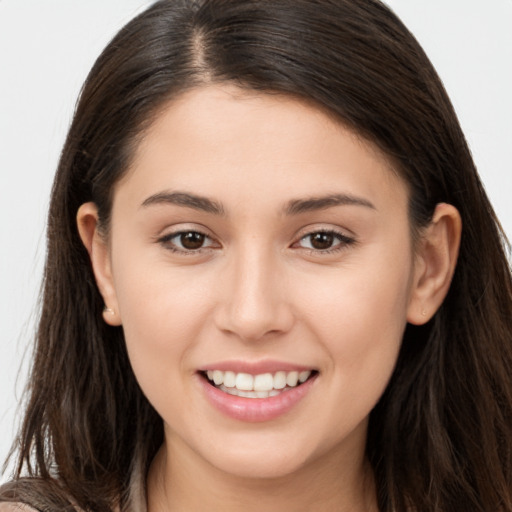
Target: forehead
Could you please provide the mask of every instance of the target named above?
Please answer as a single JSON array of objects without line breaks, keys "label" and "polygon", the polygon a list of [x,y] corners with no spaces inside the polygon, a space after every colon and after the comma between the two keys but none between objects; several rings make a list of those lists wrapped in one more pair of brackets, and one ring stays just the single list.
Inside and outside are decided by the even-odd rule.
[{"label": "forehead", "polygon": [[145,132],[137,148],[130,169],[118,185],[119,190],[126,184],[141,197],[154,193],[157,189],[200,190],[227,200],[245,197],[253,203],[257,198],[267,200],[280,195],[289,199],[295,196],[324,194],[338,187],[345,193],[363,193],[379,199],[383,192],[403,191],[406,186],[393,169],[388,158],[371,143],[365,140],[318,108],[307,102],[283,95],[246,91],[230,85],[211,85],[191,90],[168,103]]}]

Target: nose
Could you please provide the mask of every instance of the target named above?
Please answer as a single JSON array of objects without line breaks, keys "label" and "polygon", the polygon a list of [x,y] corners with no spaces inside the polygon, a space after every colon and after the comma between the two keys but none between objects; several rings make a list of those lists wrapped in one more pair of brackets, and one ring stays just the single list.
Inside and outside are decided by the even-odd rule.
[{"label": "nose", "polygon": [[219,286],[220,294],[216,315],[216,325],[220,330],[235,335],[245,341],[256,341],[264,338],[271,334],[278,335],[289,331],[293,325],[294,317],[291,305],[288,300],[286,278],[275,257],[263,251],[254,251],[248,250],[243,252],[227,265],[225,270],[219,277],[221,282]]}]

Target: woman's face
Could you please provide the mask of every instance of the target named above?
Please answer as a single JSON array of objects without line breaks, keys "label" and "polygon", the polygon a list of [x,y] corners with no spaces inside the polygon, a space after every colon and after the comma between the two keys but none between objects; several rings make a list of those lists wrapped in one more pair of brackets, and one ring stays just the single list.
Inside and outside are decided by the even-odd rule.
[{"label": "woman's face", "polygon": [[312,106],[287,97],[254,93],[223,85],[194,89],[171,103],[158,117],[139,145],[131,169],[115,188],[106,271],[108,285],[103,287],[106,301],[122,324],[131,363],[142,390],[164,420],[167,450],[179,460],[211,465],[232,474],[263,477],[287,475],[327,460],[362,460],[369,413],[381,396],[393,371],[412,300],[415,271],[405,185],[377,150]]}]

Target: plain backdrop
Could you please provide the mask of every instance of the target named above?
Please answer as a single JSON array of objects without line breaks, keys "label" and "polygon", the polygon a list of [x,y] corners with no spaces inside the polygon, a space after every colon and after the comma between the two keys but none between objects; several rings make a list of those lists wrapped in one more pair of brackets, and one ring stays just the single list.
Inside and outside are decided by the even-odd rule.
[{"label": "plain backdrop", "polygon": [[[7,455],[19,417],[17,402],[23,389],[37,310],[36,306],[45,252],[45,221],[51,185],[59,154],[82,82],[100,51],[122,25],[151,2],[146,0],[0,0],[0,380],[0,462]],[[484,183],[508,236],[512,238],[512,169],[512,0],[428,0],[388,0],[389,4],[417,37],[436,67],[454,104]]]}]

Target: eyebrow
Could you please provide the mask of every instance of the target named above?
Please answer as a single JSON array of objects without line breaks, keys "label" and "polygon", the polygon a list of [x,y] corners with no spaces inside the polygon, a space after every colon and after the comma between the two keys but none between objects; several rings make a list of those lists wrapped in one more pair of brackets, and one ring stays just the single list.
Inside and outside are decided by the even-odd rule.
[{"label": "eyebrow", "polygon": [[209,213],[224,216],[225,212],[223,206],[215,201],[209,198],[185,192],[167,192],[163,191],[155,194],[145,199],[141,206],[146,207],[154,205],[167,204],[182,206]]},{"label": "eyebrow", "polygon": [[[348,194],[332,194],[327,196],[290,200],[284,210],[285,215],[290,216],[308,212],[326,209],[337,206],[350,205],[362,206],[371,209],[376,210],[375,206],[368,200]],[[218,202],[203,196],[201,196],[186,192],[171,192],[163,191],[150,196],[144,200],[141,206],[146,207],[154,205],[167,204],[182,206],[209,213],[221,216],[225,216],[225,211],[223,206]]]},{"label": "eyebrow", "polygon": [[360,206],[375,210],[377,209],[371,202],[363,198],[354,196],[349,194],[333,194],[328,196],[305,198],[307,199],[298,199],[289,201],[284,211],[286,215],[297,215],[302,213],[326,209],[337,206],[350,205]]}]

